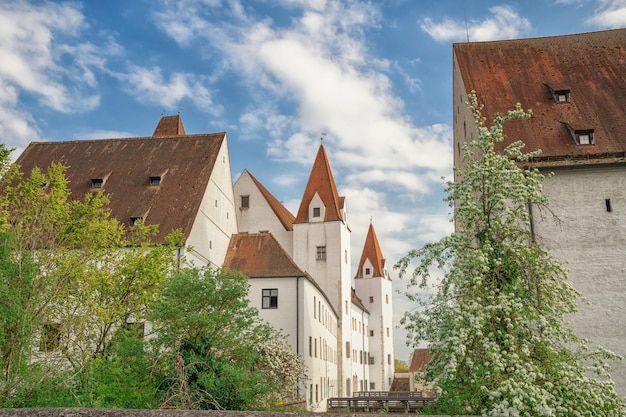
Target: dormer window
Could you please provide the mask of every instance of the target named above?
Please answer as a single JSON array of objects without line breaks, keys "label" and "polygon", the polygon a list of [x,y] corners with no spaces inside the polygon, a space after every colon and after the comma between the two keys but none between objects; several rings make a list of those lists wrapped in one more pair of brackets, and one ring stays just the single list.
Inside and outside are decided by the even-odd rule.
[{"label": "dormer window", "polygon": [[593,135],[594,131],[592,130],[576,130],[575,133],[576,141],[578,145],[592,145],[594,144],[594,140]]},{"label": "dormer window", "polygon": [[556,103],[561,104],[569,103],[570,101],[570,90],[566,89],[564,90],[557,90],[553,92],[553,96]]},{"label": "dormer window", "polygon": [[150,186],[160,186],[161,184],[161,180],[162,180],[161,176],[150,176],[149,179]]},{"label": "dormer window", "polygon": [[570,103],[570,89],[564,88],[555,89],[550,86],[546,84],[543,84],[549,89],[553,99],[555,103],[559,104],[563,104]]},{"label": "dormer window", "polygon": [[594,134],[594,129],[584,129],[576,128],[567,123],[564,123],[571,135],[577,145],[584,146],[595,145]]},{"label": "dormer window", "polygon": [[104,183],[104,179],[102,178],[94,178],[92,179],[91,180],[91,188],[95,189],[99,189],[103,187]]},{"label": "dormer window", "polygon": [[372,273],[371,272],[370,268],[365,268],[365,275],[368,276]]}]

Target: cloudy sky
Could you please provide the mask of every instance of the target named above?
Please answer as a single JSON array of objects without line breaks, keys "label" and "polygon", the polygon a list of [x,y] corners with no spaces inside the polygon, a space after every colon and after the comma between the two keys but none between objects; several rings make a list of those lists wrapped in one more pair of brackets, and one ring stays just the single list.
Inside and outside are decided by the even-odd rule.
[{"label": "cloudy sky", "polygon": [[[373,221],[387,262],[392,265],[406,252],[451,232],[449,209],[443,201],[443,177],[452,178],[451,43],[545,36],[626,27],[626,0],[386,0],[382,1],[296,0],[167,0],[48,1],[0,0],[0,140],[15,149],[14,158],[32,141],[151,136],[160,116],[181,113],[187,133],[228,132],[234,181],[245,167],[294,213],[322,136],[340,193],[347,196],[354,262],[358,261],[369,222]],[[409,359],[403,331],[396,329],[396,358]],[[401,295],[395,295],[396,322],[411,305]],[[404,283],[396,278],[395,285],[399,291]]]}]

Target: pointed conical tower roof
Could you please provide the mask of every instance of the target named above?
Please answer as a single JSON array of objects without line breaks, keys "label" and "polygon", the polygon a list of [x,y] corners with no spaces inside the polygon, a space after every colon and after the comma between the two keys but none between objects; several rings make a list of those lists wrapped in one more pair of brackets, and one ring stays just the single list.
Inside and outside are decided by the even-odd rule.
[{"label": "pointed conical tower roof", "polygon": [[180,115],[176,115],[172,116],[162,116],[153,134],[153,137],[162,137],[173,136],[186,135]]},{"label": "pointed conical tower roof", "polygon": [[311,201],[316,193],[317,193],[323,202],[326,208],[324,221],[330,221],[343,220],[340,208],[342,206],[325,150],[324,146],[321,144],[312,168],[306,188],[304,192],[296,218],[295,223],[304,223],[308,222],[308,209]]},{"label": "pointed conical tower roof", "polygon": [[372,223],[370,224],[361,257],[355,278],[363,278],[363,267],[366,260],[369,259],[373,267],[372,277],[384,277],[388,278],[385,273],[385,261]]}]

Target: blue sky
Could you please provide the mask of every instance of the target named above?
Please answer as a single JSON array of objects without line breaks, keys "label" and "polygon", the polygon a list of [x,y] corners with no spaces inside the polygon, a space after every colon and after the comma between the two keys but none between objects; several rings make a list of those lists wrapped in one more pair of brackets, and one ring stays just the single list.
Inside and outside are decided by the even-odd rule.
[{"label": "blue sky", "polygon": [[[292,211],[296,212],[322,134],[340,194],[347,197],[354,263],[358,261],[369,222],[372,218],[384,253],[390,266],[410,250],[451,232],[450,211],[445,203],[441,177],[452,178],[451,43],[544,36],[626,27],[626,0],[429,0],[340,1],[336,0],[124,0],[55,2],[0,0],[0,139],[16,150],[14,158],[32,141],[151,136],[161,114],[172,115],[180,111],[187,133],[228,132],[234,181],[245,167]],[[396,358],[409,359],[403,331],[396,329]],[[411,305],[403,296],[395,295],[396,322]],[[394,285],[402,290],[404,283],[396,278]]]}]

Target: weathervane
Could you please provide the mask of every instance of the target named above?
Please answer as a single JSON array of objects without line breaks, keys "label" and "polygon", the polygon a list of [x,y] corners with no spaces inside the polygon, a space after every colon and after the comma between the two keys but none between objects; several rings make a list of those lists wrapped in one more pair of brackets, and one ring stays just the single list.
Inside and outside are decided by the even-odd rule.
[{"label": "weathervane", "polygon": [[320,141],[323,142],[325,135],[326,137],[326,132],[324,131],[322,131],[321,134]]},{"label": "weathervane", "polygon": [[181,106],[179,106],[178,111],[178,115],[180,115],[183,109],[183,107]]}]

